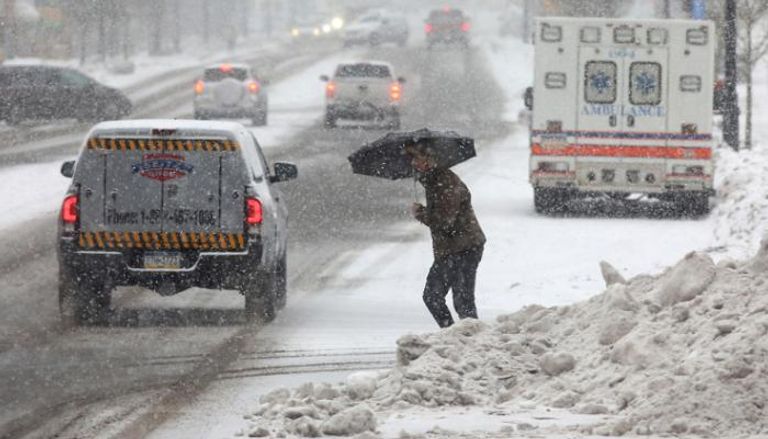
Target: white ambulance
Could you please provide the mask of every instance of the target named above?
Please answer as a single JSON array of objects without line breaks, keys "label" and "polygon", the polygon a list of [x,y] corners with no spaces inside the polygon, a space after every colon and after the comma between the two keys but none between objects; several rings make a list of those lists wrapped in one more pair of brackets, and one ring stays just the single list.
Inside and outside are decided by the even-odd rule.
[{"label": "white ambulance", "polygon": [[532,110],[530,137],[530,181],[534,188],[535,207],[538,212],[562,212],[570,199],[598,195],[621,199],[639,194],[671,202],[682,212],[695,216],[709,212],[709,197],[713,192],[712,134],[715,31],[712,22],[681,20],[631,20],[545,17],[537,19],[535,35],[535,81],[532,93],[526,93],[526,103]]}]

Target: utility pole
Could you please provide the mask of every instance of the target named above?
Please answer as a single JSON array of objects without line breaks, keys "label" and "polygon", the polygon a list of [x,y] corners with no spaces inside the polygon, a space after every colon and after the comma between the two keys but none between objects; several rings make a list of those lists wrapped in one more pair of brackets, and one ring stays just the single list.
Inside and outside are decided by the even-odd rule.
[{"label": "utility pole", "polygon": [[15,23],[15,0],[4,0],[3,9],[3,16],[4,18],[2,23],[4,45],[3,50],[5,53],[5,58],[10,59],[14,58],[16,49],[15,44],[15,32],[16,28]]},{"label": "utility pole", "polygon": [[725,93],[723,119],[723,140],[732,148],[737,151],[739,150],[739,117],[738,96],[736,87],[738,75],[737,66],[737,19],[736,0],[726,0],[725,5],[725,29],[724,33],[725,43]]},{"label": "utility pole", "polygon": [[524,0],[523,23],[523,41],[526,43],[530,43],[531,25],[531,17],[532,13],[531,8],[532,10],[531,0]]}]

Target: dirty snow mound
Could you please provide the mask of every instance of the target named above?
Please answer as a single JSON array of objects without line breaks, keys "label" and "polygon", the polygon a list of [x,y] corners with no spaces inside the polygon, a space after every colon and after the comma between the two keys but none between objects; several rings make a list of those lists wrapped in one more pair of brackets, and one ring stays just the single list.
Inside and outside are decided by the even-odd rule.
[{"label": "dirty snow mound", "polygon": [[570,427],[580,433],[623,435],[628,434],[689,434],[724,437],[765,432],[768,427],[768,243],[764,242],[759,254],[749,261],[714,264],[708,256],[693,252],[659,276],[641,275],[622,283],[614,281],[604,292],[576,305],[546,308],[536,304],[500,318],[492,324],[466,319],[447,329],[426,335],[405,335],[398,342],[398,366],[388,371],[352,374],[346,382],[335,386],[308,384],[294,390],[279,389],[261,398],[262,405],[250,416],[253,434],[292,434],[300,436],[375,434],[377,414],[415,407],[537,405],[568,409],[579,414],[613,414],[609,425]]}]

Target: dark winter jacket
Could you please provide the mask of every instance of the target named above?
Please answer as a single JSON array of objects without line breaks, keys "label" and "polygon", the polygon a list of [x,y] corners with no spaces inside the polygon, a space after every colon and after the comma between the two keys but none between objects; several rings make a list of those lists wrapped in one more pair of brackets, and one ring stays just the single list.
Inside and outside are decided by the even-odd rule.
[{"label": "dark winter jacket", "polygon": [[467,187],[455,173],[448,169],[438,168],[423,176],[419,180],[426,189],[426,207],[417,212],[416,218],[430,228],[432,237],[434,254],[437,258],[482,246],[486,240],[485,236],[477,220],[471,204],[471,195]]}]

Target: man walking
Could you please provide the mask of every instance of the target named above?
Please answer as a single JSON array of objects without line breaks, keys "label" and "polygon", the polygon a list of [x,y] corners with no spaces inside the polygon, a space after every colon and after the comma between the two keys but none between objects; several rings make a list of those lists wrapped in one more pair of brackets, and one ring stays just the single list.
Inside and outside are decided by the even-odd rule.
[{"label": "man walking", "polygon": [[419,180],[426,190],[426,206],[416,203],[412,207],[412,213],[415,218],[430,228],[433,243],[434,261],[428,275],[422,299],[440,327],[444,328],[452,325],[454,321],[446,304],[446,297],[449,290],[453,290],[454,309],[460,319],[477,317],[474,292],[477,267],[481,259],[486,239],[473,210],[471,203],[471,195],[468,189],[458,176],[449,169],[438,166],[432,150],[427,142],[419,142],[405,147],[411,159],[411,165],[420,175]]}]

